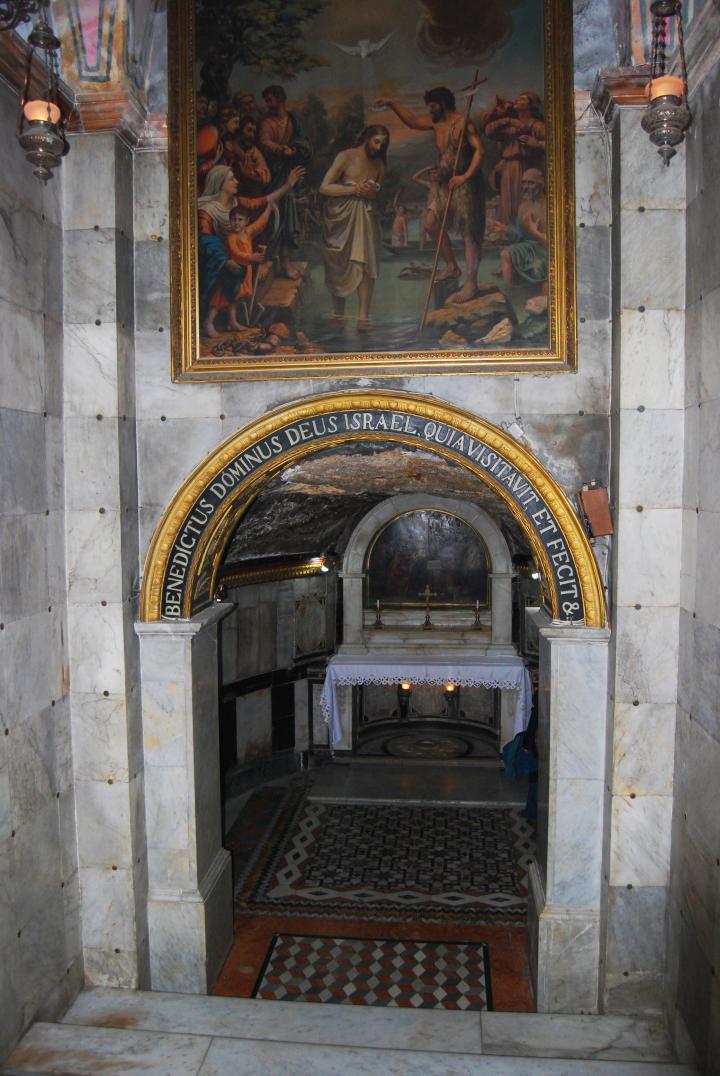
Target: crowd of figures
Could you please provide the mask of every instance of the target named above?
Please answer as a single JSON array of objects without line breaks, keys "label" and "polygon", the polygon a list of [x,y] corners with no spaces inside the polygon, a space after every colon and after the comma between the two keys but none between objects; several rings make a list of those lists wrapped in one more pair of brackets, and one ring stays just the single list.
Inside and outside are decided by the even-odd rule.
[{"label": "crowd of figures", "polygon": [[[330,301],[329,318],[344,322],[348,297],[357,295],[357,331],[372,332],[371,307],[387,227],[390,250],[397,253],[409,247],[408,221],[418,218],[418,250],[438,248],[438,282],[448,281],[449,304],[470,303],[478,293],[478,270],[485,242],[500,250],[497,272],[506,286],[519,281],[537,285],[536,312],[546,300],[548,267],[545,177],[545,127],[540,96],[528,91],[511,101],[497,96],[491,109],[472,118],[459,110],[454,94],[445,86],[432,87],[424,95],[424,109],[415,111],[392,99],[378,99],[371,110],[395,116],[402,126],[428,135],[428,157],[434,142],[435,162],[406,175],[388,171],[392,161],[391,131],[384,123],[364,125],[362,107],[347,131],[347,145],[328,148],[329,139],[308,121],[310,107],[289,110],[285,87],[272,84],[263,90],[260,101],[244,89],[222,104],[201,93],[196,97],[200,328],[206,339],[247,326],[257,293],[269,272],[294,281],[301,275],[294,262],[301,242],[311,237],[319,244]],[[465,266],[458,261],[453,237],[460,239]]]}]

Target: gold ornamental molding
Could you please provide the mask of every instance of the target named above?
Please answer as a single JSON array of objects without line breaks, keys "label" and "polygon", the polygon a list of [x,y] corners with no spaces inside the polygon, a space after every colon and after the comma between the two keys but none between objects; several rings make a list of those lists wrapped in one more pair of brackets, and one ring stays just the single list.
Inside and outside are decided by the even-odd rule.
[{"label": "gold ornamental molding", "polygon": [[458,407],[416,394],[379,392],[326,393],[271,411],[225,439],[188,477],[169,504],[154,535],[146,559],[141,598],[142,621],[172,620],[190,617],[212,601],[227,544],[240,519],[259,492],[278,474],[303,458],[335,446],[357,441],[394,442],[429,450],[471,471],[503,499],[522,529],[541,571],[553,619],[603,628],[606,618],[604,595],[595,559],[577,514],[562,489],[531,453],[498,427]]}]

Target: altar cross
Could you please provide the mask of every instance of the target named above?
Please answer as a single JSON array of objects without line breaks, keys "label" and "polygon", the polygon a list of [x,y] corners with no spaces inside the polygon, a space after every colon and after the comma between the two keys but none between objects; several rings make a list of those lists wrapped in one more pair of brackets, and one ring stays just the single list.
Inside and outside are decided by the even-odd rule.
[{"label": "altar cross", "polygon": [[438,595],[437,593],[431,591],[428,582],[423,591],[419,593],[419,596],[425,598],[426,606],[425,618],[423,626],[425,630],[431,629],[432,625],[430,615],[430,598]]}]

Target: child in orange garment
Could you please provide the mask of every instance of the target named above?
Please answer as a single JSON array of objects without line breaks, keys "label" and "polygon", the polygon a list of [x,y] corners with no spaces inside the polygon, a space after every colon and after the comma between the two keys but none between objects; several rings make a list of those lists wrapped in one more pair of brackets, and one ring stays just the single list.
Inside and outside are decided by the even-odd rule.
[{"label": "child in orange garment", "polygon": [[[266,228],[272,210],[269,205],[254,222],[250,224],[250,212],[245,206],[237,205],[229,212],[230,231],[226,237],[225,243],[229,259],[236,265],[245,267],[245,274],[233,299],[228,305],[228,329],[239,330],[243,327],[237,322],[237,308],[239,302],[251,298],[253,293],[254,265],[260,267],[265,259],[264,246],[261,251],[255,252],[253,248],[253,239]],[[257,268],[262,281],[263,268]]]}]

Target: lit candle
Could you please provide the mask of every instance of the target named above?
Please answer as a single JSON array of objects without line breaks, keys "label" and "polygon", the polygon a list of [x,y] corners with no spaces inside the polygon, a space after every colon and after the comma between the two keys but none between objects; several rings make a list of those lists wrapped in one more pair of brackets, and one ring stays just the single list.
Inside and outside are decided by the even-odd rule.
[{"label": "lit candle", "polygon": [[400,687],[403,692],[410,692],[412,687],[411,683],[407,681],[401,682]]},{"label": "lit candle", "polygon": [[445,686],[445,691],[448,693],[454,693],[456,689],[456,685],[453,684],[455,683],[446,683]]}]

